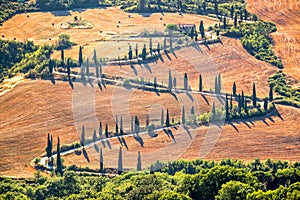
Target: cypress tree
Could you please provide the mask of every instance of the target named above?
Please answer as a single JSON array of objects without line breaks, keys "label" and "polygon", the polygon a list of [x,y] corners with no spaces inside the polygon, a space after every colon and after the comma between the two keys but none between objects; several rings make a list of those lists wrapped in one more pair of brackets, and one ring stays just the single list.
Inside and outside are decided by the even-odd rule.
[{"label": "cypress tree", "polygon": [[221,82],[221,76],[222,75],[218,74],[218,93],[221,93],[221,85],[222,87]]},{"label": "cypress tree", "polygon": [[240,20],[243,21],[243,11],[242,10],[239,12],[240,16]]},{"label": "cypress tree", "polygon": [[105,134],[106,138],[109,138],[108,127],[108,125],[106,123],[105,130]]},{"label": "cypress tree", "polygon": [[98,63],[97,60],[97,56],[96,49],[94,49],[93,55],[94,67],[96,68],[96,72],[98,68],[97,67]]},{"label": "cypress tree", "polygon": [[201,35],[201,38],[204,39],[205,37],[205,33],[203,21],[201,19],[199,27],[199,31]]},{"label": "cypress tree", "polygon": [[79,66],[81,66],[83,62],[82,52],[82,48],[83,47],[79,46],[79,57],[78,58]]},{"label": "cypress tree", "polygon": [[185,119],[185,109],[183,105],[182,112],[182,118],[181,116],[182,120],[182,121],[183,126],[186,122]]},{"label": "cypress tree", "polygon": [[61,157],[60,152],[60,140],[58,136],[57,150],[57,154],[56,165],[56,174],[60,173],[58,174],[63,175],[63,169]]},{"label": "cypress tree", "polygon": [[242,95],[238,94],[238,110],[240,114],[241,112],[242,107],[241,100],[241,96]]},{"label": "cypress tree", "polygon": [[122,154],[122,149],[121,146],[119,151],[118,166],[118,174],[120,175],[122,173],[123,169]]},{"label": "cypress tree", "polygon": [[269,96],[269,101],[271,101],[272,103],[273,99],[273,85],[270,85]]},{"label": "cypress tree", "polygon": [[253,84],[253,95],[252,96],[253,106],[256,107],[256,101],[257,103],[256,96],[256,86],[254,82]]},{"label": "cypress tree", "polygon": [[161,126],[165,125],[164,124],[164,110],[162,108],[161,115]]},{"label": "cypress tree", "polygon": [[246,21],[248,17],[248,13],[246,9],[244,9],[244,12],[245,14],[244,18]]},{"label": "cypress tree", "polygon": [[129,60],[132,60],[132,56],[133,58],[132,53],[132,48],[130,44],[129,47],[128,56]]},{"label": "cypress tree", "polygon": [[176,78],[175,76],[173,79],[173,87],[176,88],[177,83]]},{"label": "cypress tree", "polygon": [[213,102],[212,113],[212,118],[214,119],[216,115],[216,113],[215,102]]},{"label": "cypress tree", "polygon": [[244,108],[245,103],[245,99],[244,92],[242,89],[241,105],[241,107]]},{"label": "cypress tree", "polygon": [[102,67],[100,62],[99,69],[100,76],[102,76]]},{"label": "cypress tree", "polygon": [[265,112],[267,112],[268,106],[268,99],[266,97],[264,100],[264,108]]},{"label": "cypress tree", "polygon": [[84,146],[86,141],[85,140],[85,129],[83,124],[82,128],[81,139],[82,146]]},{"label": "cypress tree", "polygon": [[136,115],[135,117],[134,128],[135,133],[139,133],[140,131],[140,126],[139,119]]},{"label": "cypress tree", "polygon": [[61,61],[64,62],[64,49],[62,47],[61,52]]},{"label": "cypress tree", "polygon": [[140,151],[138,151],[138,155],[137,166],[137,171],[141,171],[142,170],[142,166],[141,159]]},{"label": "cypress tree", "polygon": [[146,60],[146,45],[145,43],[142,51],[142,59],[145,60]]},{"label": "cypress tree", "polygon": [[100,148],[100,173],[102,173],[103,175],[104,171],[104,166],[103,159],[102,148]]},{"label": "cypress tree", "polygon": [[71,74],[70,69],[70,58],[68,58],[67,61],[67,72],[68,78],[70,81],[70,72]]},{"label": "cypress tree", "polygon": [[122,118],[121,116],[120,123],[120,135],[122,136],[124,132],[123,129],[123,123]]},{"label": "cypress tree", "polygon": [[115,124],[115,130],[117,136],[119,132],[118,120],[118,117],[116,115],[116,117],[115,121],[116,119]]},{"label": "cypress tree", "polygon": [[156,91],[157,85],[157,80],[155,76],[154,79],[154,87]]},{"label": "cypress tree", "polygon": [[223,29],[226,29],[227,25],[227,21],[225,20],[227,20],[225,16],[224,15],[223,22]]},{"label": "cypress tree", "polygon": [[102,122],[100,120],[99,127],[99,136],[101,137],[103,133],[102,128]]},{"label": "cypress tree", "polygon": [[218,77],[216,75],[215,80],[215,93],[218,94]]},{"label": "cypress tree", "polygon": [[97,138],[96,130],[94,130],[93,137],[93,142],[96,142]]},{"label": "cypress tree", "polygon": [[236,83],[234,81],[233,86],[232,92],[233,90],[233,96],[236,97]]},{"label": "cypress tree", "polygon": [[187,73],[184,73],[184,90],[187,90],[188,88],[188,80]]},{"label": "cypress tree", "polygon": [[135,55],[136,53],[136,58],[138,58],[138,44],[136,42]]},{"label": "cypress tree", "polygon": [[173,52],[172,38],[170,36],[169,40],[170,46],[170,51]]},{"label": "cypress tree", "polygon": [[133,121],[133,117],[131,117],[131,132],[133,133],[134,132]]},{"label": "cypress tree", "polygon": [[89,76],[89,59],[87,57],[86,64],[86,75]]},{"label": "cypress tree", "polygon": [[230,110],[232,110],[233,106],[233,102],[232,95],[230,97]]},{"label": "cypress tree", "polygon": [[191,115],[195,115],[194,106],[192,106],[191,111]]},{"label": "cypress tree", "polygon": [[228,96],[226,93],[225,105],[226,119],[227,121],[229,118],[229,107],[228,100]]},{"label": "cypress tree", "polygon": [[157,44],[157,49],[158,53],[160,53],[161,47],[160,48],[160,43]]},{"label": "cypress tree", "polygon": [[216,15],[220,14],[218,12],[218,5],[217,0],[214,0],[214,11]]},{"label": "cypress tree", "polygon": [[46,154],[48,158],[52,156],[52,142],[50,137],[50,133],[48,133],[47,146],[45,150],[46,150]]},{"label": "cypress tree", "polygon": [[233,19],[234,13],[234,7],[235,6],[231,5],[230,13],[231,19]]},{"label": "cypress tree", "polygon": [[152,38],[150,38],[149,47],[150,54],[152,54],[153,51],[152,46]]},{"label": "cypress tree", "polygon": [[171,72],[169,69],[169,73],[168,84],[168,89],[171,90],[172,88],[173,83],[172,82],[172,77]]},{"label": "cypress tree", "polygon": [[237,25],[237,12],[234,17],[234,26],[236,29]]},{"label": "cypress tree", "polygon": [[246,100],[245,103],[244,109],[247,114],[248,114],[248,104]]},{"label": "cypress tree", "polygon": [[202,81],[202,75],[200,73],[199,80],[199,92],[202,92],[203,88]]},{"label": "cypress tree", "polygon": [[167,128],[168,127],[170,126],[169,113],[169,112],[167,108],[166,121],[165,123]]},{"label": "cypress tree", "polygon": [[163,47],[165,51],[167,48],[167,40],[165,36],[164,41]]}]

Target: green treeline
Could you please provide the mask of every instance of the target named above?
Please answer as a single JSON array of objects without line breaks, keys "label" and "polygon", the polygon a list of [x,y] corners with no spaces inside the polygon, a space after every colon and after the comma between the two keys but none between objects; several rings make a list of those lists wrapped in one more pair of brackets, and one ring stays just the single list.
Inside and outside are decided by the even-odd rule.
[{"label": "green treeline", "polygon": [[274,200],[291,199],[300,199],[300,163],[288,164],[288,162],[280,161],[268,160],[264,163],[257,159],[247,165],[241,161],[235,160],[225,159],[219,162],[201,160],[186,161],[182,160],[166,163],[158,161],[150,166],[147,170],[139,172],[135,171],[124,173],[111,179],[97,175],[82,174],[81,176],[73,171],[66,171],[62,177],[52,174],[51,178],[42,177],[39,171],[35,174],[35,178],[23,180],[12,180],[8,178],[3,178],[0,183],[0,199],[104,199],[106,200],[113,199],[210,199],[270,199]]}]

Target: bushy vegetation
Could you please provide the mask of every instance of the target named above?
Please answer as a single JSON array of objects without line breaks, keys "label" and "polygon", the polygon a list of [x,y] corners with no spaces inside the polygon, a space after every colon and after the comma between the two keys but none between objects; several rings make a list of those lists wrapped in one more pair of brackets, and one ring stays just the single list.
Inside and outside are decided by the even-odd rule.
[{"label": "bushy vegetation", "polygon": [[34,5],[35,4],[29,4],[25,2],[24,3],[15,1],[16,2],[12,1],[6,0],[1,0],[0,3],[0,24],[2,23],[11,17],[16,14],[25,12],[26,11],[33,11],[37,10]]},{"label": "bushy vegetation", "polygon": [[41,10],[61,10],[77,8],[81,8],[96,7],[100,5],[99,2],[99,0],[73,0],[69,1],[59,0],[55,1],[47,0],[36,0],[36,6]]},{"label": "bushy vegetation", "polygon": [[275,101],[286,105],[290,105],[298,107],[300,107],[300,88],[293,88],[289,85],[288,80],[288,78],[280,69],[276,74],[270,77],[268,81],[269,81],[270,87],[272,87],[274,92],[277,92],[279,95],[279,97],[276,97]]},{"label": "bushy vegetation", "polygon": [[33,43],[33,42],[28,41],[24,43],[21,42],[11,41],[0,40],[0,82],[3,81],[4,77],[8,75],[9,73],[8,71],[17,63],[21,61],[24,57],[24,55],[29,54],[34,52],[38,49],[37,48]]},{"label": "bushy vegetation", "polygon": [[198,160],[188,161],[180,160],[167,163],[159,161],[153,164],[145,171],[138,172],[132,171],[110,179],[98,175],[94,173],[76,173],[72,171],[66,171],[62,177],[52,174],[51,178],[42,177],[40,172],[36,172],[34,179],[20,180],[14,180],[7,178],[3,178],[0,183],[0,199],[103,199],[107,200],[112,199],[197,199],[277,199],[299,199],[300,195],[300,163],[288,164],[288,162],[268,160],[264,163],[257,159],[247,165],[241,161],[226,159],[219,162]]}]

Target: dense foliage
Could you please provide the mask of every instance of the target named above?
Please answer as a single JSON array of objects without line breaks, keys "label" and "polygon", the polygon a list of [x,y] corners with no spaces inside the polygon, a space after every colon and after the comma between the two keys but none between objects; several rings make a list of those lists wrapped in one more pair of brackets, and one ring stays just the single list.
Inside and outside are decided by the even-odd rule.
[{"label": "dense foliage", "polygon": [[8,75],[8,70],[14,66],[15,64],[19,62],[24,58],[25,54],[33,53],[37,48],[33,43],[33,42],[28,41],[24,43],[21,42],[11,41],[0,40],[0,83],[4,78],[4,77]]},{"label": "dense foliage", "polygon": [[289,85],[288,80],[288,78],[280,69],[277,73],[269,78],[269,83],[273,90],[279,94],[279,97],[276,97],[275,101],[279,103],[300,107],[300,88],[293,88]]},{"label": "dense foliage", "polygon": [[263,61],[267,62],[279,68],[283,68],[283,65],[281,61],[274,53],[272,49],[273,48],[272,44],[272,40],[269,35],[271,33],[276,31],[276,27],[273,23],[269,22],[259,21],[251,23],[240,23],[240,25],[236,27],[232,26],[229,26],[225,29],[226,33],[225,35],[236,37],[241,37],[241,41],[245,49],[252,55],[256,58]]},{"label": "dense foliage", "polygon": [[219,162],[199,160],[187,161],[177,161],[166,163],[158,161],[149,167],[149,170],[138,172],[128,172],[114,178],[110,179],[97,175],[86,175],[82,176],[72,171],[66,171],[63,177],[54,177],[48,178],[41,176],[40,172],[37,172],[34,179],[22,180],[13,180],[6,178],[1,180],[0,185],[0,199],[103,199],[107,200],[112,199],[205,199],[276,199],[300,199],[300,163],[288,164],[288,162],[268,160],[264,163],[257,159],[249,164],[245,164],[241,161],[225,159]]},{"label": "dense foliage", "polygon": [[50,0],[36,0],[36,6],[41,10],[63,10],[67,9],[80,8],[95,7],[99,6],[99,0],[72,0],[68,1],[62,0],[58,0],[54,1]]},{"label": "dense foliage", "polygon": [[34,5],[35,4],[30,4],[18,2],[15,2],[7,0],[1,0],[0,3],[0,24],[14,15],[18,13],[22,13],[26,11],[33,11],[37,10]]}]

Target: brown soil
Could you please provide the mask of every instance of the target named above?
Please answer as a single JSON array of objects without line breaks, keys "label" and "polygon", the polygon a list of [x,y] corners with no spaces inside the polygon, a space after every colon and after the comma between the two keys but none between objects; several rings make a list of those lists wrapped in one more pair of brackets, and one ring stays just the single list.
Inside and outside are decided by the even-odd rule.
[{"label": "brown soil", "polygon": [[183,48],[179,51],[175,51],[175,54],[169,53],[168,56],[164,56],[156,63],[152,63],[147,65],[121,66],[109,66],[104,69],[105,73],[113,75],[119,75],[132,78],[138,78],[143,77],[147,80],[150,79],[152,83],[155,76],[159,84],[163,83],[166,87],[168,83],[168,74],[171,69],[172,77],[176,77],[177,87],[183,88],[183,78],[185,71],[188,75],[188,79],[192,89],[197,90],[199,82],[199,75],[201,72],[205,84],[204,89],[208,90],[211,89],[214,91],[214,87],[215,77],[220,73],[222,78],[223,90],[231,94],[233,82],[235,81],[237,85],[237,91],[241,93],[244,89],[245,94],[252,95],[252,82],[256,83],[257,93],[258,97],[264,97],[268,95],[269,88],[267,80],[273,74],[277,71],[277,68],[267,63],[258,60],[251,56],[242,46],[239,40],[223,37],[222,40],[222,44],[209,45],[209,49],[204,46],[200,46],[201,50],[191,47],[187,48]]},{"label": "brown soil", "polygon": [[[248,162],[258,158],[265,160],[269,158],[286,160],[292,162],[299,161],[300,158],[299,131],[297,131],[297,117],[300,113],[299,109],[282,106],[277,106],[281,116],[275,116],[262,120],[243,121],[230,125],[226,125],[220,129],[219,127],[212,125],[208,127],[200,127],[196,129],[189,129],[190,135],[184,128],[172,129],[174,138],[167,136],[164,131],[159,132],[157,137],[151,137],[148,135],[142,135],[143,146],[133,137],[126,137],[125,140],[128,147],[128,151],[123,145],[123,164],[125,168],[135,168],[137,163],[137,151],[141,151],[142,163],[144,168],[157,160],[167,161],[181,159],[191,159],[202,158],[212,160],[220,160],[226,158],[237,159],[241,159]],[[67,165],[75,164],[83,167],[88,166],[94,168],[99,168],[99,156],[98,149],[102,148],[104,159],[104,164],[108,167],[117,167],[119,147],[122,147],[117,139],[112,139],[110,142],[111,149],[106,143],[98,143],[97,145],[87,149],[88,156],[84,157],[83,154],[78,155],[72,154],[64,157]],[[213,146],[211,152],[206,154],[215,141],[217,141],[215,146]],[[86,161],[88,157],[90,162]]]},{"label": "brown soil", "polygon": [[295,78],[299,81],[300,77],[299,70],[300,72],[300,19],[300,5],[299,1],[293,0],[262,0],[258,1],[252,0],[246,0],[247,5],[247,9],[251,12],[256,14],[260,19],[271,21],[275,23],[278,29],[277,32],[273,33],[272,36],[275,42],[275,51],[278,56],[282,59],[285,69],[284,70],[287,74]]},{"label": "brown soil", "polygon": [[[81,134],[82,125],[85,125],[85,136],[90,137],[96,129],[98,134],[98,125],[100,120],[104,124],[108,123],[110,131],[114,131],[115,117],[122,115],[125,131],[130,131],[130,118],[136,115],[140,117],[141,126],[145,125],[146,116],[149,115],[151,123],[160,125],[161,108],[170,109],[170,117],[179,120],[181,107],[185,105],[186,113],[190,113],[191,106],[194,106],[196,114],[206,112],[211,109],[211,98],[206,96],[209,106],[203,98],[203,97],[196,95],[189,97],[185,94],[177,94],[178,101],[172,95],[163,93],[158,95],[152,92],[144,92],[140,90],[130,90],[120,87],[109,86],[101,92],[96,84],[93,89],[90,85],[84,86],[80,83],[74,83],[74,90],[65,82],[56,81],[55,86],[49,81],[29,81],[27,80],[17,86],[12,90],[1,97],[0,102],[1,107],[0,144],[0,148],[6,150],[1,152],[0,171],[0,175],[13,176],[33,176],[32,171],[28,171],[28,167],[31,160],[45,152],[47,133],[52,133],[54,140],[54,150],[58,135],[60,136],[62,145],[78,141]],[[72,105],[72,98],[74,102]]]}]

